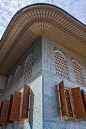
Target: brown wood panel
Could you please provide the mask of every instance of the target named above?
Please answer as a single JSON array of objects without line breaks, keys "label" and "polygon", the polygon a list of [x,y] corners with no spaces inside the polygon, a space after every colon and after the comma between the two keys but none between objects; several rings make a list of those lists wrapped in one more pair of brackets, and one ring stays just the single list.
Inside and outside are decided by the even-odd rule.
[{"label": "brown wood panel", "polygon": [[64,87],[64,82],[63,81],[59,83],[60,98],[61,104],[62,116],[67,116],[68,115],[67,108],[66,99]]},{"label": "brown wood panel", "polygon": [[11,121],[9,120],[10,118],[11,111],[13,99],[13,95],[11,94],[10,98],[9,109],[8,113],[7,122]]},{"label": "brown wood panel", "polygon": [[0,118],[1,116],[2,109],[3,103],[3,102],[1,102],[0,111]]},{"label": "brown wood panel", "polygon": [[0,126],[2,126],[1,119],[0,117]]},{"label": "brown wood panel", "polygon": [[4,100],[2,108],[1,117],[1,125],[6,125],[8,115],[9,105],[10,101],[8,100]]},{"label": "brown wood panel", "polygon": [[1,122],[1,114],[2,110],[3,102],[1,102],[0,111],[0,125],[2,125]]},{"label": "brown wood panel", "polygon": [[72,96],[75,110],[75,114],[77,119],[85,118],[86,114],[85,116],[85,111],[82,99],[80,89],[81,88],[77,87],[75,88],[71,88]]},{"label": "brown wood panel", "polygon": [[81,94],[84,106],[85,112],[86,114],[86,99],[84,90],[82,88],[81,93]]},{"label": "brown wood panel", "polygon": [[21,113],[21,118],[28,118],[28,114],[29,102],[30,88],[30,87],[25,84],[24,85],[23,94],[22,98],[22,102]]},{"label": "brown wood panel", "polygon": [[19,119],[20,108],[21,98],[21,92],[14,92],[13,100],[12,105],[10,119],[10,121],[18,121]]}]

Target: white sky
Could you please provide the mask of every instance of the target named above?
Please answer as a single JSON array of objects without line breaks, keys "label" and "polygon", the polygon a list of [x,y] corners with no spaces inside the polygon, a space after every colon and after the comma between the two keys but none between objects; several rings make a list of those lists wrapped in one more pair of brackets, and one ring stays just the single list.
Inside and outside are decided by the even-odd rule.
[{"label": "white sky", "polygon": [[0,0],[0,40],[7,26],[14,15],[17,11],[26,6],[31,4],[38,3],[47,3],[55,5],[61,8],[67,12],[80,21],[84,24],[86,25],[86,0]]}]

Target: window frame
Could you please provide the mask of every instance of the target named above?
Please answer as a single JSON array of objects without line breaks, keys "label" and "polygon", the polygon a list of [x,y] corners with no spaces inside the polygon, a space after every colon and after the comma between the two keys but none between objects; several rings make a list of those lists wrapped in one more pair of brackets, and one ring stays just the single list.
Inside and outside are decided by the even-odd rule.
[{"label": "window frame", "polygon": [[68,89],[70,92],[70,97],[72,108],[73,113],[73,117],[63,116],[62,115],[61,105],[60,96],[59,83],[57,86],[58,99],[59,107],[60,120],[62,121],[71,122],[76,122],[77,124],[78,120],[78,118],[77,120],[75,115],[74,111],[75,113],[74,108],[73,101],[71,91],[70,89],[72,88],[66,85],[64,85],[65,89]]}]

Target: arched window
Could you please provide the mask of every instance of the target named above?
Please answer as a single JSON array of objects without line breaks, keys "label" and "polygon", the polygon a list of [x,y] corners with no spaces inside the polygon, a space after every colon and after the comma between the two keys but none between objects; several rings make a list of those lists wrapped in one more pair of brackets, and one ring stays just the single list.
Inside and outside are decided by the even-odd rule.
[{"label": "arched window", "polygon": [[84,78],[80,64],[75,60],[72,60],[72,63],[75,75],[76,81],[78,83],[81,85],[85,85],[84,86],[86,85],[84,79]]},{"label": "arched window", "polygon": [[25,62],[24,73],[24,82],[28,80],[31,76],[32,72],[33,60],[33,55],[31,53],[27,58]]},{"label": "arched window", "polygon": [[11,74],[8,80],[6,89],[5,96],[6,97],[9,95],[12,82],[12,76]]},{"label": "arched window", "polygon": [[60,75],[68,79],[69,79],[68,69],[66,60],[63,54],[59,51],[55,51],[54,54],[55,60],[56,70],[56,74],[59,75]]},{"label": "arched window", "polygon": [[20,79],[21,70],[21,66],[19,66],[16,71],[14,80],[13,89],[14,90],[18,87]]}]

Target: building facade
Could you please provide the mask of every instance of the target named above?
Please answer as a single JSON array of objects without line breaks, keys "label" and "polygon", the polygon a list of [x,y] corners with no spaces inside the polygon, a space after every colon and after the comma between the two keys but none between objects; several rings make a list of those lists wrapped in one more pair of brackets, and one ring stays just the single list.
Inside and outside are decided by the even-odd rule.
[{"label": "building facade", "polygon": [[[1,89],[3,91],[1,99],[1,102],[4,106],[4,100],[10,100],[10,96],[15,94],[15,92],[24,93],[23,89],[25,84],[30,88],[29,99],[28,117],[21,120],[22,99],[20,102],[19,116],[18,121],[14,120],[14,114],[13,117],[13,121],[8,121],[4,117],[2,110],[3,110],[3,105],[2,107],[0,120],[2,121],[0,129],[70,129],[74,128],[81,129],[86,129],[86,118],[83,112],[85,113],[85,108],[83,100],[83,96],[81,99],[81,94],[79,95],[80,92],[83,88],[85,96],[86,90],[86,27],[81,23],[65,12],[61,9],[52,5],[46,4],[37,4],[28,6],[18,11],[12,19],[7,28],[1,40],[1,62],[0,66],[1,66],[0,72],[1,76],[0,79],[3,86]],[[74,88],[78,88],[80,90],[77,90],[78,95],[75,95],[75,99],[72,91]],[[64,89],[63,91],[63,86],[60,90],[60,84],[63,80]],[[18,104],[14,105],[15,111],[17,107],[17,105]],[[6,125],[2,124],[5,119]],[[83,111],[79,110],[84,107]],[[65,113],[67,108],[67,115]],[[26,101],[25,97],[23,101]],[[6,78],[6,82],[4,85],[5,80]],[[7,113],[7,115],[11,113]],[[3,77],[4,79],[1,79]]]}]

